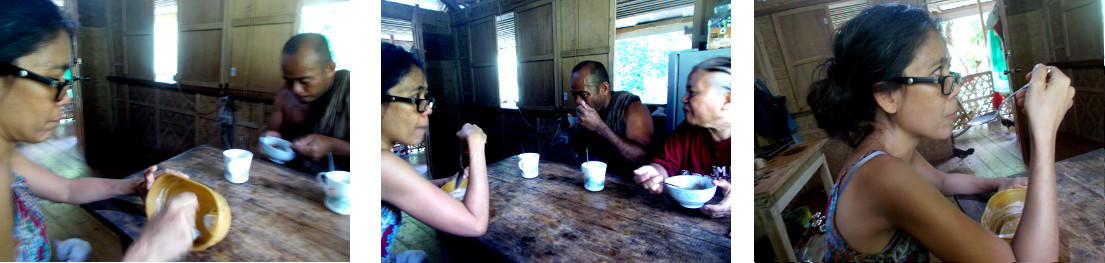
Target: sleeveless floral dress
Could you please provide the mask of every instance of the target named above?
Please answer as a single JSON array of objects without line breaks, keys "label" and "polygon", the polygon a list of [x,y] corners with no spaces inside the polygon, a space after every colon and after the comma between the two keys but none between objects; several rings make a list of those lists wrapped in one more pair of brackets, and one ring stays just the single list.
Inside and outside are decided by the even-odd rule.
[{"label": "sleeveless floral dress", "polygon": [[400,227],[402,216],[400,210],[385,202],[381,206],[381,220],[382,242],[381,262],[388,262],[390,257],[390,249],[394,243]]},{"label": "sleeveless floral dress", "polygon": [[38,204],[37,199],[31,190],[24,177],[13,170],[11,172],[14,177],[11,187],[14,209],[14,227],[12,233],[15,244],[15,260],[21,262],[40,261],[50,261],[51,255],[44,217]]},{"label": "sleeveless floral dress", "polygon": [[850,166],[845,172],[845,176],[834,186],[827,209],[827,230],[825,234],[826,250],[824,262],[929,262],[929,252],[914,238],[899,228],[885,248],[877,254],[863,254],[852,249],[839,234],[836,229],[835,214],[839,196],[847,185],[857,169],[868,161],[876,156],[888,153],[879,150],[875,150],[866,154]]}]

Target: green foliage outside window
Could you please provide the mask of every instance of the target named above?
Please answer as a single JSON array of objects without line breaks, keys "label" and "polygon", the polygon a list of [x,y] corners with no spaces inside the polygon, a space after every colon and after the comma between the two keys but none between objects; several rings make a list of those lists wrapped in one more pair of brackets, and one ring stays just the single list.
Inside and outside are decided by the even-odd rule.
[{"label": "green foliage outside window", "polygon": [[644,36],[615,41],[615,48],[614,65],[608,69],[612,71],[614,90],[625,90],[641,97],[642,102],[649,104],[667,104],[668,61],[670,53],[690,48],[690,38],[681,30],[673,32]]}]

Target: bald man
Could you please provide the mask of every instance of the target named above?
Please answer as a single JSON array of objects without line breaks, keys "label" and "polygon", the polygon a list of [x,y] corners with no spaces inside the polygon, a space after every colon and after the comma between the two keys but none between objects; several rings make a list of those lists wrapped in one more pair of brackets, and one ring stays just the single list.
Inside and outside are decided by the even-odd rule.
[{"label": "bald man", "polygon": [[328,42],[323,35],[312,33],[295,35],[286,43],[282,51],[281,64],[282,73],[285,84],[276,97],[268,126],[261,136],[279,137],[292,142],[292,148],[296,155],[295,159],[286,163],[289,167],[312,174],[329,170],[327,157],[327,153],[333,153],[337,170],[349,171],[350,110],[349,105],[349,70],[335,71],[335,65],[330,54]]},{"label": "bald man", "polygon": [[633,170],[648,161],[647,156],[653,133],[653,125],[651,115],[638,96],[625,91],[613,91],[608,74],[602,63],[595,61],[585,61],[578,64],[573,68],[571,78],[571,91],[576,102],[576,112],[579,122],[573,134],[572,146],[576,152],[585,155],[592,160],[599,160],[608,164],[607,173],[623,176],[630,176]]}]

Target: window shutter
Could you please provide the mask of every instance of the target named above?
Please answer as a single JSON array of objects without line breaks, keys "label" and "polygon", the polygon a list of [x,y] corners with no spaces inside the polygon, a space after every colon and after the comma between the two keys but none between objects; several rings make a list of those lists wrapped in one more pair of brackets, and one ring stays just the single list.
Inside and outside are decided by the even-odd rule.
[{"label": "window shutter", "polygon": [[385,38],[390,35],[394,35],[396,40],[402,40],[409,41],[413,40],[412,29],[412,23],[409,21],[399,19],[395,19],[386,17],[381,17],[381,33]]},{"label": "window shutter", "polygon": [[498,45],[498,49],[503,49],[516,46],[515,35],[515,17],[513,12],[512,12],[496,17],[496,26]]},{"label": "window shutter", "polygon": [[832,29],[834,32],[841,27],[848,21],[855,17],[861,12],[868,7],[867,1],[863,0],[853,1],[829,5],[829,9],[830,18],[832,21]]},{"label": "window shutter", "polygon": [[676,8],[694,4],[694,0],[618,0],[616,4],[616,18],[619,19],[652,12],[657,11]]}]

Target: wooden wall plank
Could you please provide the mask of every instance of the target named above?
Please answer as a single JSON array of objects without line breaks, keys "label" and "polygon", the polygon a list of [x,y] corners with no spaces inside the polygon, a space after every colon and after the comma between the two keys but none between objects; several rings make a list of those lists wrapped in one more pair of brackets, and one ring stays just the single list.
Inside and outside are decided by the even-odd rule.
[{"label": "wooden wall plank", "polygon": [[265,0],[263,1],[258,1],[258,4],[253,5],[253,10],[252,17],[261,17],[283,15],[296,15],[297,0]]},{"label": "wooden wall plank", "polygon": [[250,44],[248,40],[252,38],[253,30],[249,27],[233,27],[231,33],[229,70],[235,74],[229,74],[229,81],[231,88],[244,90],[249,84],[249,79],[251,68],[250,51]]},{"label": "wooden wall plank", "polygon": [[194,25],[212,23],[223,23],[223,0],[191,0],[189,1],[178,1],[178,8],[179,25]]},{"label": "wooden wall plank", "polygon": [[494,18],[490,18],[483,21],[471,24],[468,28],[470,37],[468,40],[471,48],[471,62],[473,67],[491,66],[497,64],[498,50],[496,39],[496,30]]},{"label": "wooden wall plank", "polygon": [[573,48],[564,47],[563,50],[596,48],[609,47],[610,39],[614,36],[610,35],[611,29],[614,25],[613,17],[609,15],[613,7],[609,3],[611,1],[599,0],[583,0],[579,2],[578,14],[580,27],[578,31],[577,41],[578,45]]},{"label": "wooden wall plank", "polygon": [[230,1],[232,6],[231,9],[231,18],[235,19],[242,18],[248,18],[253,16],[253,7],[259,3],[255,0],[234,0]]},{"label": "wooden wall plank", "polygon": [[474,89],[473,91],[475,99],[474,101],[476,105],[491,107],[499,107],[499,88],[497,67],[493,66],[489,66],[487,67],[476,67],[472,68],[472,73],[474,81]]},{"label": "wooden wall plank", "polygon": [[1065,61],[1078,61],[1095,59],[1102,60],[1103,44],[1103,38],[1102,7],[1102,1],[1095,1],[1072,7],[1063,11],[1062,18],[1064,22],[1067,38],[1067,57]]},{"label": "wooden wall plank", "polygon": [[551,59],[546,61],[518,63],[519,96],[519,108],[528,109],[555,109],[559,93],[554,81],[555,75],[549,72],[555,72],[555,64]]},{"label": "wooden wall plank", "polygon": [[560,12],[558,13],[561,48],[565,50],[573,50],[577,48],[579,39],[575,37],[579,35],[579,26],[581,23],[580,19],[581,19],[578,8],[580,8],[579,3],[580,0],[563,0],[558,5]]},{"label": "wooden wall plank", "polygon": [[554,42],[554,33],[553,28],[549,26],[554,23],[553,16],[552,4],[536,6],[530,9],[519,11],[515,13],[517,24],[517,42],[518,58],[522,60],[535,56],[550,55],[554,54],[553,46]]},{"label": "wooden wall plank", "polygon": [[180,81],[220,82],[220,68],[222,36],[222,30],[207,30],[205,31],[199,31],[181,32],[179,36],[178,68]]},{"label": "wooden wall plank", "polygon": [[152,33],[153,27],[153,19],[154,9],[153,0],[129,0],[125,2],[124,11],[126,18],[124,30],[128,32],[141,32]]},{"label": "wooden wall plank", "polygon": [[153,42],[153,35],[135,35],[125,37],[126,45],[126,58],[127,70],[126,75],[133,78],[148,79],[152,80],[154,77],[153,61],[154,55]]},{"label": "wooden wall plank", "polygon": [[257,26],[251,26],[254,31],[252,39],[249,46],[251,64],[249,74],[249,90],[273,93],[277,93],[284,83],[280,66],[280,61],[282,49],[285,42],[291,37],[294,31],[292,24],[287,23],[283,24],[273,24]]}]

